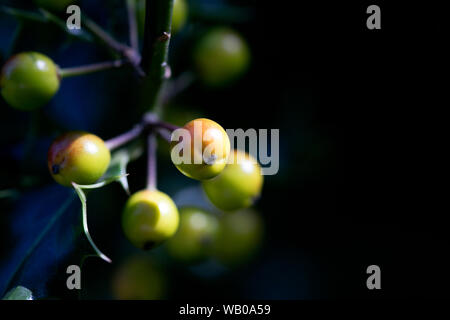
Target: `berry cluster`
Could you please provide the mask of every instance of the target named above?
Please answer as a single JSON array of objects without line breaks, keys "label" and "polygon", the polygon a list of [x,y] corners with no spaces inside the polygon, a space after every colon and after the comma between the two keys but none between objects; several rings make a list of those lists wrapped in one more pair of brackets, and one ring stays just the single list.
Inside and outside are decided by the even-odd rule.
[{"label": "berry cluster", "polygon": [[[219,217],[196,207],[178,208],[170,197],[157,189],[154,182],[149,184],[147,188],[131,195],[125,205],[122,216],[123,233],[134,246],[147,250],[167,240],[167,249],[174,257],[184,261],[199,261],[211,254],[221,260],[226,261],[247,253],[255,247],[261,233],[261,221],[253,211],[241,210],[250,207],[261,193],[263,182],[260,167],[255,159],[243,151],[231,150],[227,133],[217,122],[203,118],[193,120],[181,127],[186,135],[177,136],[177,128],[154,117],[149,121],[148,113],[135,130],[119,143],[106,142],[94,134],[80,131],[67,132],[53,141],[48,152],[48,168],[54,180],[63,186],[92,185],[103,177],[109,168],[113,152],[131,141],[143,136],[150,140],[163,131],[171,133],[170,149],[173,161],[175,155],[188,161],[173,162],[177,169],[187,177],[200,181],[207,197],[218,209],[229,212]],[[24,52],[12,56],[3,66],[0,76],[1,95],[10,106],[18,110],[29,111],[40,108],[47,104],[58,91],[62,79],[69,74],[77,74],[82,70],[101,70],[105,67],[81,68],[75,72],[60,68],[48,57],[38,52]],[[222,27],[210,30],[200,38],[193,51],[193,63],[199,78],[205,85],[214,86],[227,85],[245,72],[250,62],[250,51],[244,39],[235,31]],[[173,10],[172,27],[173,32],[178,32],[187,24],[188,8],[185,0],[176,0]],[[59,11],[75,1],[34,0],[37,5],[52,11]],[[142,34],[145,18],[144,1],[137,0],[136,5],[138,25]],[[110,64],[115,68],[122,64]],[[149,149],[149,157],[154,156]]]}]

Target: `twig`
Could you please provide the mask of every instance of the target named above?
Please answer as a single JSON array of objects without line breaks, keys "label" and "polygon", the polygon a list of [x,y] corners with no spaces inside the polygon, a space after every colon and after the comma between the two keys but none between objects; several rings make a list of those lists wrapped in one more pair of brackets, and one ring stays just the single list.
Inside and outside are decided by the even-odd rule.
[{"label": "twig", "polygon": [[148,134],[147,162],[148,160],[147,169],[147,189],[150,190],[156,190],[157,174],[157,165],[156,160],[157,162],[156,156],[157,142],[155,132],[151,131],[149,135]]},{"label": "twig", "polygon": [[115,61],[110,61],[92,64],[89,65],[70,68],[66,68],[60,69],[59,74],[62,78],[84,75],[100,71],[116,68],[122,67],[126,62],[122,60],[113,60]]},{"label": "twig", "polygon": [[138,51],[123,44],[116,40],[93,21],[85,15],[83,15],[82,18],[83,23],[87,30],[91,33],[98,39],[109,47],[128,61],[129,61],[136,71],[138,75],[142,77],[145,76],[145,73],[140,66],[141,58]]},{"label": "twig", "polygon": [[21,21],[28,21],[42,23],[53,23],[70,36],[85,41],[90,42],[94,39],[89,35],[82,31],[75,33],[68,29],[65,22],[58,17],[43,9],[40,9],[40,14],[33,12],[9,7],[5,6],[0,6],[0,13],[10,15]]},{"label": "twig", "polygon": [[134,0],[127,0],[127,4],[128,18],[129,26],[130,44],[133,49],[137,52],[139,51],[138,30],[137,28],[136,9],[136,1]]},{"label": "twig", "polygon": [[106,146],[111,150],[116,149],[135,139],[140,136],[144,129],[144,125],[139,124],[129,131],[122,134],[114,138],[110,139],[105,142]]}]

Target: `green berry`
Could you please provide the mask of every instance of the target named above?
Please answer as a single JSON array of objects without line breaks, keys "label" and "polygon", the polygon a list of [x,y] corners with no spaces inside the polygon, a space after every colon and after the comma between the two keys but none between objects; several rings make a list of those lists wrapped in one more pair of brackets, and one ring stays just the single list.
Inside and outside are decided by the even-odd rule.
[{"label": "green berry", "polygon": [[193,52],[193,61],[200,78],[206,85],[213,86],[222,86],[230,84],[242,75],[248,68],[250,61],[250,50],[245,40],[236,32],[227,28],[217,28],[210,31],[200,39]]},{"label": "green berry", "polygon": [[[172,19],[172,33],[175,34],[182,29],[185,25],[187,21],[188,15],[188,5],[186,0],[174,0],[173,12]],[[137,18],[138,22],[139,30],[142,35],[144,34],[145,22],[145,0],[137,0],[136,2]]]},{"label": "green berry", "polygon": [[132,244],[137,247],[146,250],[150,249],[171,237],[175,234],[179,224],[179,214],[176,205],[168,195],[156,190],[143,190],[136,193],[129,198],[125,206],[122,217],[122,227],[125,235]]},{"label": "green berry", "polygon": [[34,0],[35,4],[39,7],[49,10],[58,12],[65,11],[68,6],[77,2],[77,0]]},{"label": "green berry", "polygon": [[60,81],[58,68],[51,59],[44,55],[36,52],[25,52],[16,55],[9,59],[3,67],[0,77],[0,82],[1,94],[8,104],[17,109],[22,110],[33,110],[43,106],[49,102],[59,89]]},{"label": "green berry", "polygon": [[251,206],[260,195],[262,190],[263,182],[263,177],[261,173],[261,168],[256,160],[248,154],[238,150],[231,152],[229,163],[225,168],[220,175],[212,179],[202,182],[202,186],[209,200],[218,208],[225,211],[232,211]]},{"label": "green berry", "polygon": [[263,234],[263,223],[258,213],[249,209],[248,209],[231,213],[227,213],[223,215],[219,221],[219,228],[213,244],[213,256],[223,264],[232,266],[249,261],[251,257],[255,254],[261,243]]},{"label": "green berry", "polygon": [[206,258],[210,251],[212,242],[218,227],[217,217],[199,208],[191,207],[185,207],[180,209],[180,225],[176,234],[166,242],[168,253],[176,259],[186,262],[196,262]]},{"label": "green berry", "polygon": [[[226,165],[230,151],[230,140],[225,130],[220,125],[213,121],[208,119],[200,118],[189,122],[183,127],[184,131],[179,132],[185,132],[186,136],[179,140],[173,139],[171,143],[171,150],[172,160],[178,169],[185,175],[193,179],[200,180],[210,179],[220,174]],[[186,152],[190,153],[190,157],[185,153]],[[179,160],[184,156],[183,161]]]},{"label": "green berry", "polygon": [[66,186],[71,186],[72,182],[85,185],[95,183],[106,171],[109,165],[111,156],[109,150],[102,139],[92,134],[86,132],[77,131],[67,133],[61,136],[54,141],[51,146],[48,153],[48,167],[53,178],[60,184]]},{"label": "green berry", "polygon": [[188,6],[186,2],[186,0],[175,0],[174,3],[172,21],[172,33],[176,33],[183,28],[186,23],[188,15]]},{"label": "green berry", "polygon": [[135,256],[125,261],[116,271],[113,277],[112,286],[113,297],[120,300],[156,300],[163,299],[165,296],[167,284],[164,274],[153,260],[147,257],[139,256]]}]

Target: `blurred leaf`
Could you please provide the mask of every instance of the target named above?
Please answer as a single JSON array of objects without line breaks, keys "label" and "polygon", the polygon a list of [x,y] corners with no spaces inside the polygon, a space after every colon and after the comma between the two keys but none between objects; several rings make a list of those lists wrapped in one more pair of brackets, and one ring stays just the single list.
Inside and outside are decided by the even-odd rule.
[{"label": "blurred leaf", "polygon": [[28,289],[22,286],[18,286],[8,292],[3,299],[4,300],[33,300],[33,296],[31,291]]},{"label": "blurred leaf", "polygon": [[35,297],[45,297],[47,293],[47,285],[53,278],[75,247],[75,243],[81,234],[78,206],[72,206],[75,195],[72,189],[67,188],[57,185],[52,185],[22,194],[16,202],[15,207],[9,215],[8,230],[12,245],[8,255],[3,257],[0,263],[0,296],[13,286],[22,285],[33,291]]}]

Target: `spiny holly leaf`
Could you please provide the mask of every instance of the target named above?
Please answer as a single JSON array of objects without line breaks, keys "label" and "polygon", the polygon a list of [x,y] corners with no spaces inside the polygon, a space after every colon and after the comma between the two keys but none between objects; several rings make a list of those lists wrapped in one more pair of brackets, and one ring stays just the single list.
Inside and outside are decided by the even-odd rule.
[{"label": "spiny holly leaf", "polygon": [[88,229],[87,212],[87,202],[86,195],[83,189],[97,189],[116,181],[119,181],[128,175],[124,175],[116,176],[108,178],[98,183],[90,185],[81,185],[71,182],[81,202],[82,206],[83,227],[85,235],[97,255],[105,261],[111,263],[111,259],[101,252],[98,248],[93,241],[91,237]]},{"label": "spiny holly leaf", "polygon": [[0,296],[4,295],[7,290],[19,285],[26,287],[33,291],[35,297],[39,298],[47,295],[48,284],[70,256],[76,246],[77,240],[81,238],[82,230],[80,226],[79,205],[75,202],[76,196],[75,192],[71,189],[56,185],[51,185],[34,191],[23,193],[15,203],[13,212],[2,213],[7,220],[7,237],[11,242],[10,249],[7,255],[2,256],[0,263]]},{"label": "spiny holly leaf", "polygon": [[4,300],[33,300],[33,296],[32,292],[28,289],[22,286],[18,286],[8,292],[3,299]]}]

